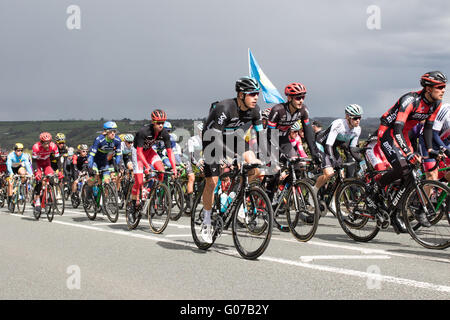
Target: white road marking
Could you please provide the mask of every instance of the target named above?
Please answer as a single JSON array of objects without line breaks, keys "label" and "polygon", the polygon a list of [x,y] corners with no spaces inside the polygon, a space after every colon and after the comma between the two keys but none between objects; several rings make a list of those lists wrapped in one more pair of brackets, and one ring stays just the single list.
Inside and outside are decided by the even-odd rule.
[{"label": "white road marking", "polygon": [[[321,271],[334,273],[349,276],[370,279],[374,279],[374,274],[360,271],[333,267],[320,265],[315,265],[307,263],[272,257],[262,256],[258,260],[294,266]],[[183,243],[152,235],[146,235],[124,231],[107,230],[107,229],[58,221],[54,221],[53,224],[58,224],[91,230],[108,233],[117,234],[125,236],[139,238],[153,241],[170,243],[193,248],[197,248],[195,244]],[[395,277],[382,275],[376,275],[377,281],[397,284],[416,288],[425,289],[441,292],[450,293],[450,286],[438,285],[430,283]],[[214,247],[209,250],[238,256],[237,251],[220,249]]]},{"label": "white road marking", "polygon": [[382,259],[391,259],[391,257],[387,255],[318,255],[316,256],[302,256],[301,255],[300,260],[304,262],[311,262],[315,260],[361,260]]}]

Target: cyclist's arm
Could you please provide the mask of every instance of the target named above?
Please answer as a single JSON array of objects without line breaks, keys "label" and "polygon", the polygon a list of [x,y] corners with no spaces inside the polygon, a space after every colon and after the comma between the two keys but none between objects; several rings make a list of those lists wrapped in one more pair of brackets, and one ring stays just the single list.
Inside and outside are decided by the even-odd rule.
[{"label": "cyclist's arm", "polygon": [[25,158],[25,162],[24,160],[26,170],[29,175],[32,175],[33,173],[33,171],[31,166],[31,162],[28,156],[28,154]]},{"label": "cyclist's arm", "polygon": [[406,142],[403,132],[404,126],[407,120],[409,115],[413,109],[413,105],[410,101],[412,100],[407,96],[404,98],[404,102],[400,101],[400,107],[393,128],[394,138],[396,142],[405,156],[408,156],[414,152],[409,148]]},{"label": "cyclist's arm", "polygon": [[311,125],[310,122],[309,117],[306,117],[301,120],[304,133],[304,136],[308,147],[311,153],[311,156],[314,158],[318,157],[318,152],[315,139],[315,135]]},{"label": "cyclist's arm", "polygon": [[9,174],[9,175],[13,175],[12,166],[12,155],[10,155],[12,154],[8,155],[6,163],[7,170]]}]

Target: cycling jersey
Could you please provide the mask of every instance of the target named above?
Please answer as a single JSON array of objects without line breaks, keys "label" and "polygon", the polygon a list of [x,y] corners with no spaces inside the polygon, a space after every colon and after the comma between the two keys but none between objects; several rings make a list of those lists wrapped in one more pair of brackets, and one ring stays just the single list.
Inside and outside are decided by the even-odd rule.
[{"label": "cycling jersey", "polygon": [[38,161],[46,161],[50,159],[51,154],[53,154],[57,158],[60,156],[58,148],[55,143],[51,142],[50,143],[47,149],[46,149],[42,146],[41,142],[38,142],[33,145],[32,150],[32,159]]},{"label": "cycling jersey", "polygon": [[278,142],[281,153],[288,155],[289,157],[295,155],[296,153],[291,147],[289,136],[290,129],[297,121],[301,121],[306,142],[313,157],[317,156],[314,133],[311,126],[309,118],[309,112],[306,105],[302,105],[300,109],[295,110],[293,114],[290,111],[290,107],[288,102],[276,105],[272,108],[268,118],[267,127],[268,131],[267,136],[268,141],[272,146],[276,146],[276,142],[271,140],[272,134],[271,130],[278,129],[279,138]]},{"label": "cycling jersey", "polygon": [[[358,140],[361,133],[361,126],[351,128],[347,120],[348,119],[335,119],[327,129],[319,132],[316,141],[322,157],[322,168],[333,166],[339,156],[336,147],[344,147],[350,151],[357,146]],[[354,158],[358,159],[360,158],[352,154]]]},{"label": "cycling jersey", "polygon": [[449,140],[450,134],[450,104],[443,104],[438,113],[435,120],[432,128],[433,130],[433,142],[442,147],[447,148],[450,142]]},{"label": "cycling jersey", "polygon": [[83,171],[87,169],[88,165],[88,155],[84,156],[76,155],[76,153],[73,157],[73,163],[78,171]]},{"label": "cycling jersey", "polygon": [[[64,163],[68,156],[68,148],[65,144],[63,147],[59,147],[59,145],[57,145],[60,157],[59,156],[59,160],[63,166],[65,165]],[[57,170],[58,166],[56,157],[52,154],[50,157],[51,163],[53,170]]]},{"label": "cycling jersey", "polygon": [[[219,156],[216,160],[215,150],[223,150],[222,156],[229,154],[237,155],[238,151],[238,144],[234,143],[232,151],[226,144],[226,135],[233,135],[236,131],[247,123],[251,122],[255,131],[260,132],[263,128],[261,117],[261,112],[259,106],[257,105],[252,109],[250,108],[245,111],[241,110],[238,105],[237,98],[233,98],[213,103],[210,109],[210,112],[205,122],[202,134],[202,145],[205,158],[206,156],[205,171],[205,176],[208,177],[219,175],[219,164],[217,160],[223,157]],[[220,132],[222,137],[218,139],[212,138],[207,132],[212,129],[215,132]],[[215,143],[215,147],[210,154],[205,154],[205,150],[211,143]]]},{"label": "cycling jersey", "polygon": [[31,162],[29,157],[28,155],[23,153],[19,156],[13,151],[8,155],[6,164],[7,166],[8,173],[11,175],[18,172],[16,171],[21,167],[25,167],[27,171],[30,175],[33,173],[31,166]]},{"label": "cycling jersey", "polygon": [[107,162],[113,158],[115,159],[115,163],[119,165],[121,158],[121,141],[117,136],[112,140],[108,139],[105,135],[102,134],[97,137],[92,145],[89,154],[88,161],[90,168],[96,162],[99,166],[107,164]]},{"label": "cycling jersey", "polygon": [[[390,137],[386,136],[384,139],[385,146],[388,153],[392,154],[393,152],[389,152],[392,147],[396,148],[400,148],[404,155],[411,153],[411,145],[408,136],[408,132],[419,122],[423,120],[427,120],[427,124],[431,127],[436,117],[442,102],[440,101],[430,102],[425,97],[425,90],[415,92],[411,92],[404,95],[380,118],[380,123],[381,123],[378,134],[380,140],[387,130]],[[431,131],[425,137],[427,144],[431,145]],[[393,140],[392,142],[388,140]]]}]

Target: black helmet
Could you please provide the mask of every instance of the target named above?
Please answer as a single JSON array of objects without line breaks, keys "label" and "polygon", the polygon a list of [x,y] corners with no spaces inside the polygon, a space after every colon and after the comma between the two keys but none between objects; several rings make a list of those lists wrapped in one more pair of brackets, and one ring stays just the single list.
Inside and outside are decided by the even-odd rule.
[{"label": "black helmet", "polygon": [[434,86],[439,85],[446,84],[447,80],[447,78],[442,72],[438,71],[433,71],[425,74],[421,77],[421,79],[420,83],[422,87],[429,86]]},{"label": "black helmet", "polygon": [[236,92],[244,92],[245,94],[250,93],[257,92],[260,90],[260,86],[258,82],[255,78],[247,77],[243,77],[239,79],[236,82],[235,88]]}]

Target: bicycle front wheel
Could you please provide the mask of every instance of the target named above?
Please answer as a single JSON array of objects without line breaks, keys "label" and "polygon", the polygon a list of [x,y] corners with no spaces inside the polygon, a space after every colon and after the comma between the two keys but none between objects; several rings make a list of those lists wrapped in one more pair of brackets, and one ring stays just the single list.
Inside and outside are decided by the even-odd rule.
[{"label": "bicycle front wheel", "polygon": [[18,194],[17,205],[18,213],[23,214],[25,210],[26,204],[26,186],[22,184],[21,184],[19,188],[18,189]]},{"label": "bicycle front wheel", "polygon": [[163,232],[166,228],[169,222],[171,213],[171,193],[168,187],[164,183],[160,183],[152,189],[151,193],[148,207],[147,211],[150,228],[154,233],[159,234]]},{"label": "bicycle front wheel", "polygon": [[175,221],[179,220],[182,215],[184,211],[184,193],[181,185],[179,181],[175,181],[173,185],[173,189],[171,190],[173,198],[175,202],[178,209],[178,213],[174,210],[172,210],[170,218],[171,220]]},{"label": "bicycle front wheel", "polygon": [[[409,190],[402,209],[403,217],[407,230],[415,241],[424,247],[430,249],[444,249],[450,247],[450,222],[448,218],[450,205],[450,188],[444,184],[438,181],[427,180],[423,180]],[[424,213],[431,225],[430,227],[420,226],[420,228],[414,228],[419,222],[418,215]]]},{"label": "bicycle front wheel", "polygon": [[366,184],[360,180],[353,179],[344,182],[336,192],[336,215],[343,231],[352,239],[359,242],[367,242],[373,239],[378,233],[380,229],[377,225],[375,217],[367,208],[365,197],[366,193]]},{"label": "bicycle front wheel", "polygon": [[[81,193],[81,196],[84,210],[89,220],[95,220],[97,213],[95,201],[96,201],[94,196],[92,192],[92,187],[90,187],[87,183],[83,185]],[[91,195],[89,197],[88,194],[88,189],[90,188]]]},{"label": "bicycle front wheel", "polygon": [[44,191],[45,203],[45,211],[49,222],[53,222],[52,221],[54,217],[54,213],[56,209],[56,204],[55,193],[53,188],[49,186],[47,186],[47,188],[45,192]]},{"label": "bicycle front wheel", "polygon": [[116,190],[115,184],[111,182],[112,183],[105,183],[103,186],[102,196],[103,202],[103,208],[109,220],[113,223],[117,222],[119,215],[118,198]]},{"label": "bicycle front wheel", "polygon": [[269,198],[262,188],[253,185],[248,192],[240,199],[239,199],[235,210],[233,214],[233,218],[232,231],[234,244],[238,252],[243,258],[251,260],[256,259],[264,253],[271,239],[273,224],[273,210]]},{"label": "bicycle front wheel", "polygon": [[309,241],[314,235],[317,229],[320,216],[318,202],[312,186],[308,183],[303,181],[299,181],[289,189],[288,200],[287,206],[288,210],[287,215],[287,220],[289,224],[289,228],[293,236],[298,240],[302,242]]},{"label": "bicycle front wheel", "polygon": [[54,190],[55,200],[55,207],[56,213],[62,216],[64,212],[65,206],[65,198],[63,190],[63,188],[58,184],[59,185],[55,185],[51,188]]}]

